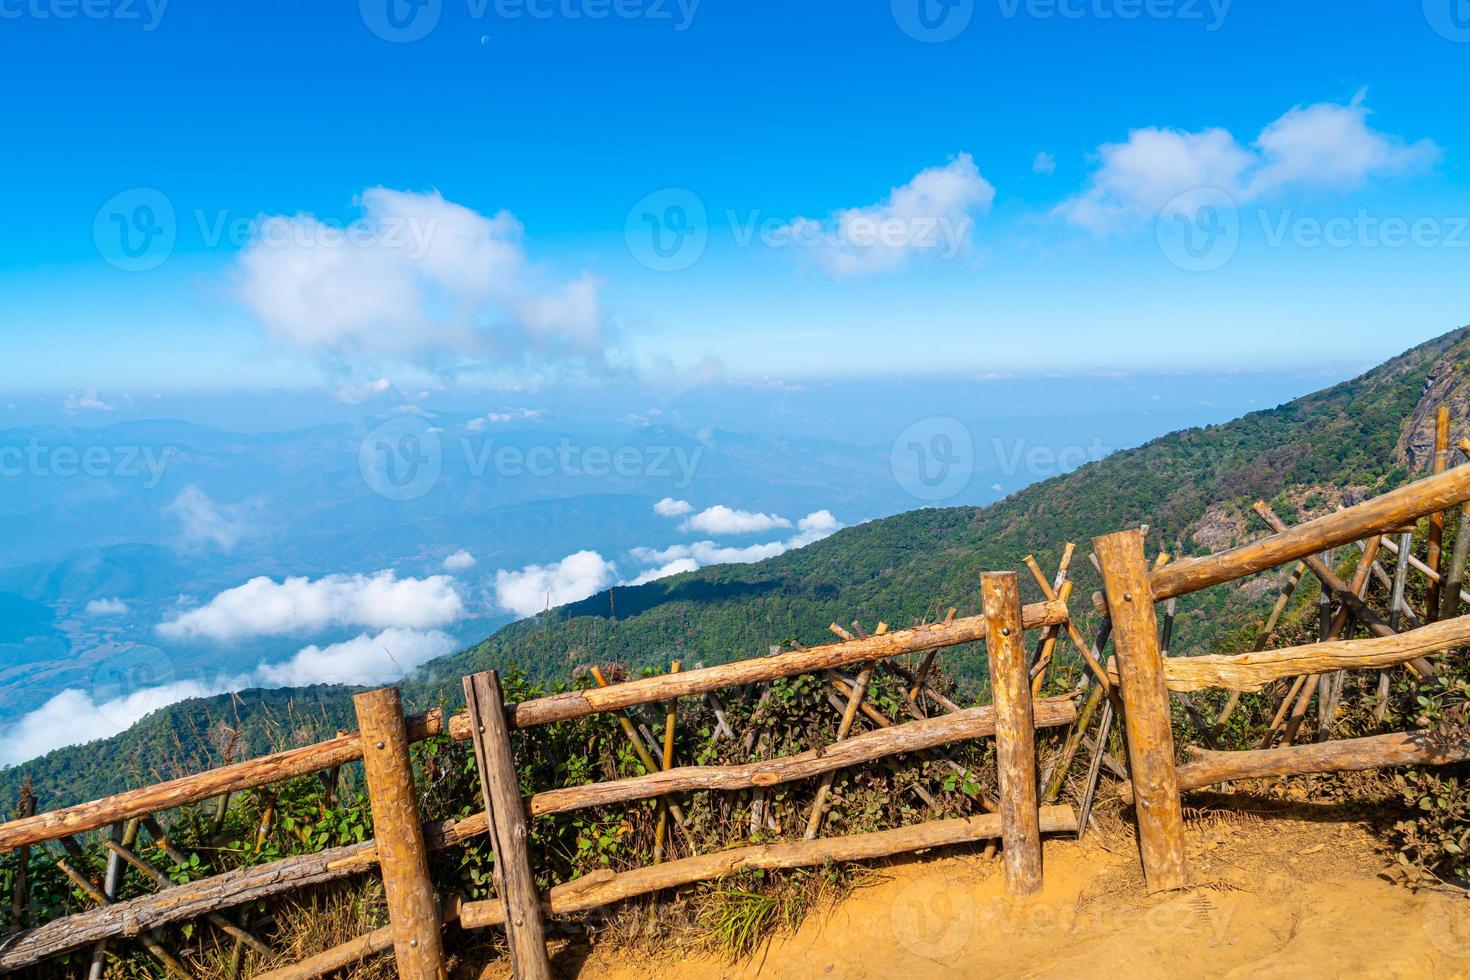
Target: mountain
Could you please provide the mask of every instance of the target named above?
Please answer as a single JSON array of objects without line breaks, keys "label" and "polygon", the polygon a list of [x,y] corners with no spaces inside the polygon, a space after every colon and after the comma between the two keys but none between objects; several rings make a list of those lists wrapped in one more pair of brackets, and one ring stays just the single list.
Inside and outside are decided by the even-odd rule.
[{"label": "mountain", "polygon": [[[785,639],[822,643],[832,621],[909,625],[953,605],[964,615],[978,611],[978,575],[982,570],[1018,568],[1027,553],[1052,568],[1065,541],[1085,547],[1094,535],[1148,522],[1151,546],[1195,555],[1229,546],[1261,530],[1248,509],[1253,500],[1267,497],[1287,520],[1296,521],[1395,486],[1426,467],[1426,433],[1441,402],[1461,410],[1470,404],[1470,327],[1425,343],[1353,380],[1225,424],[1182,430],[1027,488],[990,506],[923,509],[849,528],[810,546],[756,564],[716,566],[635,587],[621,587],[505,627],[471,649],[428,665],[404,684],[405,696],[417,708],[457,701],[458,677],[474,670],[515,665],[544,682],[565,681],[578,663],[621,661],[635,666],[663,664],[677,656],[690,665],[754,656]],[[306,690],[258,692],[181,703],[156,713],[119,737],[53,754],[0,774],[0,799],[12,798],[22,776],[32,775],[44,807],[53,807],[206,765],[215,755],[221,723],[242,730],[241,752],[253,755],[352,725],[349,692],[331,687]],[[1271,574],[1181,600],[1174,649],[1186,653],[1240,641],[1231,635],[1258,616]],[[975,685],[984,678],[983,653],[970,647],[947,656],[949,669]],[[1096,576],[1079,555],[1074,613],[1086,619]],[[1093,433],[1078,431],[1073,441],[1086,446]],[[1464,435],[1464,412],[1458,410],[1456,436]],[[1023,580],[1028,600],[1038,597],[1033,585]]]}]

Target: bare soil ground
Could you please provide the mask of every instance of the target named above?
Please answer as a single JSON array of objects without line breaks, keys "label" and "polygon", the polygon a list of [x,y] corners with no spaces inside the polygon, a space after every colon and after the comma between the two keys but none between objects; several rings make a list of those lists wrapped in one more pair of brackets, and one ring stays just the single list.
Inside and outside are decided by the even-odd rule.
[{"label": "bare soil ground", "polygon": [[[555,957],[558,976],[618,980],[838,977],[842,978],[1057,977],[1314,977],[1470,978],[1470,902],[1454,890],[1412,891],[1387,879],[1391,859],[1357,814],[1337,807],[1266,803],[1254,812],[1235,799],[1235,809],[1195,813],[1189,826],[1190,866],[1198,885],[1183,892],[1147,896],[1131,831],[1115,821],[1081,843],[1053,839],[1045,845],[1046,888],[1033,899],[1014,903],[1005,896],[1002,863],[973,853],[908,859],[890,864],[838,905],[809,917],[795,934],[776,937],[749,960],[737,963],[677,950],[649,953],[610,943],[565,945]],[[488,979],[509,976],[503,961],[460,974]]]}]

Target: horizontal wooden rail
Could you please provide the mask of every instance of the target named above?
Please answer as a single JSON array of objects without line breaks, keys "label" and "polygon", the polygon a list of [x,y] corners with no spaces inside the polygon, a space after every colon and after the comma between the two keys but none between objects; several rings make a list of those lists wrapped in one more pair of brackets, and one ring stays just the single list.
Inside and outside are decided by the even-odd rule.
[{"label": "horizontal wooden rail", "polygon": [[1154,571],[1150,577],[1151,590],[1156,601],[1184,595],[1360,540],[1376,532],[1401,527],[1429,514],[1441,512],[1470,499],[1470,466],[1462,466],[1410,484],[1360,504],[1296,526],[1286,531],[1212,555],[1176,561]]},{"label": "horizontal wooden rail", "polygon": [[[664,674],[600,688],[571,691],[517,704],[510,711],[514,727],[523,728],[584,717],[588,715],[743,685],[826,670],[985,639],[985,617],[974,616],[879,634],[673,674]],[[1068,620],[1067,604],[1057,600],[1025,606],[1023,623],[1028,631],[1062,623]],[[456,738],[467,737],[469,721],[462,714],[452,718],[449,731]]]},{"label": "horizontal wooden rail", "polygon": [[[513,727],[523,728],[760,681],[765,681],[984,639],[984,618],[975,616],[680,673],[647,678],[596,689],[563,693],[506,707]],[[363,757],[356,733],[100,799],[0,824],[0,853],[105,827],[112,824],[350,763]],[[456,714],[446,725],[441,711],[433,711],[407,719],[409,740],[417,741],[446,732],[459,741],[469,737],[469,722],[465,713]],[[1024,607],[1026,629],[1038,629],[1068,621],[1065,602],[1049,601]]]},{"label": "horizontal wooden rail", "polygon": [[[885,757],[921,751],[995,734],[995,713],[993,707],[985,706],[871,731],[820,748],[781,758],[730,766],[687,766],[627,779],[537,792],[527,802],[529,815],[541,816],[579,809],[660,797],[670,793],[706,790],[731,791],[770,786],[816,776]],[[1070,723],[1077,714],[1073,695],[1035,702],[1035,727],[1059,727]]]},{"label": "horizontal wooden rail", "polygon": [[[697,881],[709,880],[751,869],[786,869],[835,862],[871,860],[902,853],[996,838],[1001,836],[1001,819],[998,813],[930,822],[890,830],[843,837],[749,846],[691,857],[621,873],[596,875],[553,888],[542,906],[550,915],[585,911],[636,896]],[[472,929],[501,924],[504,915],[497,901],[465,903],[460,909],[460,925]],[[1041,831],[1049,833],[1076,832],[1077,817],[1070,806],[1051,806],[1040,809]]]},{"label": "horizontal wooden rail", "polygon": [[[1364,770],[1405,765],[1444,765],[1470,760],[1470,741],[1439,738],[1426,731],[1409,732],[1250,751],[1210,751],[1189,747],[1190,762],[1177,768],[1180,790],[1197,789],[1223,782],[1264,777]],[[1118,794],[1126,801],[1132,801],[1132,784],[1124,782]]]},{"label": "horizontal wooden rail", "polygon": [[[1282,649],[1233,655],[1205,655],[1193,657],[1173,657],[1164,659],[1165,678],[1168,690],[1182,692],[1214,688],[1238,691],[1257,691],[1273,681],[1340,670],[1376,669],[1403,663],[1470,643],[1470,616],[1463,616],[1396,635],[1366,639],[1323,642]],[[1111,673],[1116,679],[1116,666]]]},{"label": "horizontal wooden rail", "polygon": [[[904,853],[998,838],[1002,834],[999,814],[931,822],[892,830],[835,838],[743,847],[619,873],[601,870],[551,889],[542,904],[544,913],[568,915],[667,888],[720,877],[749,869],[786,869],[839,861],[871,860]],[[258,975],[257,980],[311,980],[346,967],[370,955],[387,951],[392,945],[391,932],[384,927],[295,964]],[[445,921],[457,920],[465,928],[483,928],[503,924],[504,913],[498,901],[460,903],[446,902]],[[1075,833],[1077,825],[1076,813],[1068,806],[1047,806],[1039,811],[1041,830],[1047,833]]]}]

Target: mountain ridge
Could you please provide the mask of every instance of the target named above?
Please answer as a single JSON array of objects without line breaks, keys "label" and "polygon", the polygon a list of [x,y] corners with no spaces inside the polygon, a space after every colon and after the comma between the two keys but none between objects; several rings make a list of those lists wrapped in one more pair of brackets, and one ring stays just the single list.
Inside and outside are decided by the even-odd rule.
[{"label": "mountain ridge", "polygon": [[[1153,526],[1150,548],[1203,554],[1264,531],[1247,511],[1255,498],[1267,498],[1289,522],[1324,512],[1347,496],[1373,495],[1403,482],[1424,466],[1421,431],[1435,404],[1470,407],[1470,327],[1425,342],[1349,381],[1219,425],[1179,430],[1027,488],[986,507],[925,508],[850,527],[803,549],[750,565],[711,566],[639,586],[617,587],[542,615],[507,625],[471,648],[430,663],[403,683],[406,702],[419,709],[454,701],[458,676],[480,669],[515,666],[540,682],[564,681],[583,663],[619,662],[648,667],[678,657],[690,665],[757,656],[781,641],[823,642],[830,621],[909,625],[956,605],[962,614],[977,611],[980,570],[1018,567],[1027,553],[1053,568],[1065,540],[1085,546],[1092,536],[1143,522]],[[43,807],[53,807],[216,764],[228,728],[240,730],[239,752],[254,755],[354,726],[348,689],[319,687],[305,690],[247,691],[163,708],[118,737],[60,751],[0,773],[0,797],[12,798],[22,777],[32,775]],[[1253,616],[1263,585],[1250,581],[1228,590],[1212,590],[1181,602],[1175,634],[1178,653],[1226,647]],[[945,659],[974,695],[983,689],[983,652],[963,647]],[[1081,596],[1097,585],[1090,566],[1082,560],[1073,564]],[[1074,613],[1084,620],[1091,611],[1074,602]],[[1027,600],[1039,595],[1022,575]]]}]

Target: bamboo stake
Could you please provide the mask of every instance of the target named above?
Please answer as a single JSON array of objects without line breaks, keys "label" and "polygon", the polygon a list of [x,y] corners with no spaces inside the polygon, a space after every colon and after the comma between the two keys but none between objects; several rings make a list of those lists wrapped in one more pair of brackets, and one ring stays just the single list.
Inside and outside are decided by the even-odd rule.
[{"label": "bamboo stake", "polygon": [[1470,560],[1470,507],[1461,505],[1460,518],[1445,587],[1441,592],[1440,605],[1436,619],[1446,619],[1455,617],[1462,593],[1461,586],[1463,581],[1467,560]]},{"label": "bamboo stake", "polygon": [[[1448,406],[1442,404],[1437,411],[1432,472],[1434,476],[1442,475],[1448,469],[1450,415]],[[1431,513],[1429,520],[1426,565],[1437,574],[1440,570],[1441,555],[1445,522],[1444,509]],[[1437,616],[1441,603],[1442,583],[1432,582],[1428,591],[1425,613],[1426,620],[1433,621]]]},{"label": "bamboo stake", "polygon": [[[1439,573],[1431,569],[1410,550],[1409,554],[1406,560],[1411,569],[1419,572],[1428,583],[1439,583],[1443,577]],[[1397,556],[1401,554],[1401,549],[1398,543],[1394,542],[1390,536],[1384,534],[1382,544],[1390,553]],[[1464,603],[1470,603],[1470,592],[1461,587],[1460,596],[1460,601]],[[1413,615],[1412,607],[1404,602],[1403,609],[1406,615]],[[1406,535],[1412,545],[1412,534]]]},{"label": "bamboo stake", "polygon": [[1035,746],[1035,730],[1022,624],[1019,585],[1015,572],[982,574],[981,580],[982,604],[987,622],[987,648],[996,721],[997,758],[1007,891],[1016,898],[1035,894],[1042,886],[1042,869]]},{"label": "bamboo stake", "polygon": [[1052,768],[1042,795],[1043,804],[1052,804],[1059,797],[1072,762],[1081,744],[1087,728],[1104,695],[1103,688],[1099,685],[1093,685],[1081,711],[1072,725],[1064,742],[1059,761]]},{"label": "bamboo stake", "polygon": [[[665,720],[663,744],[662,771],[667,772],[673,768],[676,713],[677,701],[671,700],[668,704]],[[661,798],[658,808],[658,816],[655,835],[655,841],[653,863],[661,863],[664,857],[664,849],[668,818],[667,800]],[[670,673],[676,674],[682,669],[681,661],[675,659],[671,664]]]},{"label": "bamboo stake", "polygon": [[[647,773],[655,773],[660,769],[649,750],[644,744],[632,722],[625,712],[617,712],[616,716],[625,735]],[[668,808],[675,821],[677,827],[683,830],[685,826],[685,819],[681,806],[670,802]],[[593,664],[589,670],[599,687],[609,687],[609,683],[598,666]]]},{"label": "bamboo stake", "polygon": [[354,696],[354,704],[365,750],[364,763],[377,841],[377,851],[393,933],[395,957],[401,980],[444,980],[447,974],[435,898],[430,878],[416,797],[407,733],[397,688],[387,688]]},{"label": "bamboo stake", "polygon": [[[18,930],[23,927],[28,905],[28,869],[30,857],[30,848],[21,846],[16,852],[16,867],[11,906],[11,920],[13,929]],[[34,816],[37,801],[28,778],[22,785],[15,819],[22,821]]]},{"label": "bamboo stake", "polygon": [[485,809],[494,853],[494,878],[507,930],[513,976],[518,980],[551,980],[551,971],[527,844],[528,832],[503,705],[504,701],[497,672],[492,670],[463,678],[462,682],[474,734],[473,739]]},{"label": "bamboo stake", "polygon": [[[839,723],[834,742],[839,743],[846,739],[855,720],[859,707],[863,703],[875,668],[871,663],[863,667],[858,675]],[[834,771],[824,775],[818,787],[811,806],[803,839],[814,840],[820,831],[825,813],[825,804],[836,776]]]},{"label": "bamboo stake", "polygon": [[[998,837],[1002,834],[1002,818],[995,813],[965,818],[933,821],[891,830],[807,841],[747,846],[668,862],[662,865],[602,876],[587,886],[574,882],[553,889],[542,905],[551,914],[563,915],[595,908],[643,894],[694,882],[720,878],[751,869],[773,870],[817,865],[829,862],[854,862]],[[501,924],[497,902],[470,902],[460,908],[460,925],[468,930]],[[1076,818],[1070,807],[1045,807],[1038,816],[1044,833],[1070,832],[1076,829]]]},{"label": "bamboo stake", "polygon": [[[1282,588],[1268,618],[1252,649],[1258,653],[1264,650],[1274,635],[1280,619],[1307,570],[1306,562],[1298,562]],[[1211,729],[1212,736],[1218,740],[1240,700],[1241,692],[1232,691]]]}]

